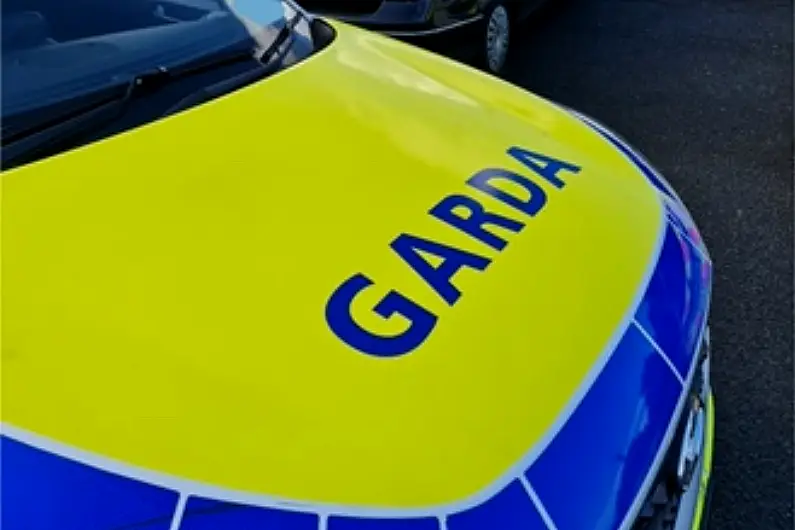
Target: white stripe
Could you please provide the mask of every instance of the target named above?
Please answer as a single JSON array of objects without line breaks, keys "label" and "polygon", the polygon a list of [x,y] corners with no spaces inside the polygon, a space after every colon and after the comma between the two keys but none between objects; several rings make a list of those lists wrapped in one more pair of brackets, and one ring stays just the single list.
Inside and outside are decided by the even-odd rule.
[{"label": "white stripe", "polygon": [[548,530],[557,530],[556,526],[541,500],[530,483],[524,475],[520,475],[519,479],[524,488],[540,515]]},{"label": "white stripe", "polygon": [[439,526],[439,530],[447,530],[447,517],[443,515],[438,517]]},{"label": "white stripe", "polygon": [[172,530],[178,530],[181,524],[185,509],[187,501],[187,494],[181,493],[178,500],[172,520],[169,529]]},{"label": "white stripe", "polygon": [[328,515],[324,513],[320,514],[319,513],[318,530],[327,530],[328,519]]},{"label": "white stripe", "polygon": [[661,347],[639,322],[633,318],[633,323],[635,326],[655,350],[670,369],[681,385],[684,386],[684,379],[670,358]]}]

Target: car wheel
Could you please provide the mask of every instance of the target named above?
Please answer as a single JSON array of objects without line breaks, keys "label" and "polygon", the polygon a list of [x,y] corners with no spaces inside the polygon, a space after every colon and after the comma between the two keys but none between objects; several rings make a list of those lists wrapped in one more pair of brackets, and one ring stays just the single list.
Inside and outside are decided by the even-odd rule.
[{"label": "car wheel", "polygon": [[511,42],[511,30],[512,24],[510,12],[503,2],[496,1],[485,11],[485,30],[482,62],[485,69],[494,74],[501,74],[506,64]]}]

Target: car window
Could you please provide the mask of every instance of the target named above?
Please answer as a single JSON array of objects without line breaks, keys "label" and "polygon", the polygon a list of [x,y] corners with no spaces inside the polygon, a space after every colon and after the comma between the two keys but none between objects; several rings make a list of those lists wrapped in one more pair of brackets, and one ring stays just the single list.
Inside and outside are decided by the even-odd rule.
[{"label": "car window", "polygon": [[[299,32],[291,21],[301,15],[285,0],[3,0],[1,22],[3,147],[48,127],[57,119],[61,120],[90,108],[87,103],[102,103],[111,96],[122,97],[124,83],[132,84],[143,76],[152,77],[152,73],[178,71],[185,64],[200,64],[202,59],[222,56],[226,49],[251,50],[248,65],[232,66],[221,60],[212,75],[184,76],[179,81],[181,89],[158,93],[156,97],[137,98],[136,106],[151,102],[161,107],[150,112],[137,112],[151,120],[161,116],[160,112],[175,102],[165,98],[182,98],[210,83],[217,83],[226,77],[240,75],[241,69],[257,67],[254,50],[267,49],[286,28],[291,32],[288,52],[280,60],[286,67],[313,52],[312,38],[307,31]],[[104,87],[121,89],[102,93]]]}]

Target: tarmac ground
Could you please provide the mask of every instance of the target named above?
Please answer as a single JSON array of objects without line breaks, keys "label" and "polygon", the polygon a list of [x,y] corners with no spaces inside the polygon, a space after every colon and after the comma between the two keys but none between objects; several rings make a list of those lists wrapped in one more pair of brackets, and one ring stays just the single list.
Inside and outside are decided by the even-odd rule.
[{"label": "tarmac ground", "polygon": [[710,530],[793,530],[793,513],[793,2],[778,0],[555,0],[560,2],[539,19],[518,29],[506,78],[534,92],[589,114],[618,132],[649,158],[677,189],[702,230],[716,268],[712,306],[713,382],[717,406],[713,507]]}]

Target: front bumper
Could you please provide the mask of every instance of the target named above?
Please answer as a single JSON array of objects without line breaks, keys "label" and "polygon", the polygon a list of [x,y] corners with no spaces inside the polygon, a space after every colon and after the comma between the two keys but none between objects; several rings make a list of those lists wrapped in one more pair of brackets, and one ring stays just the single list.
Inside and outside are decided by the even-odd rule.
[{"label": "front bumper", "polygon": [[[689,530],[707,530],[709,518],[709,510],[713,483],[712,482],[712,459],[714,443],[714,398],[712,393],[710,392],[706,411],[707,417],[705,438],[703,450],[703,457],[699,465],[699,470],[694,479],[699,481],[699,488],[693,488],[693,492],[695,496],[695,501],[692,519],[692,524]],[[683,508],[685,499],[683,498]]]},{"label": "front bumper", "polygon": [[707,353],[700,369],[702,378],[702,385],[701,396],[704,403],[704,427],[703,442],[700,448],[700,458],[687,490],[680,495],[677,513],[672,530],[706,530],[708,525],[709,503],[711,497],[712,479],[711,481],[714,441],[714,398],[711,386],[711,349],[709,328],[705,329],[704,346]]},{"label": "front bumper", "polygon": [[705,433],[701,457],[688,489],[675,500],[675,510],[670,519],[666,519],[651,526],[652,530],[707,530],[709,515],[709,502],[711,497],[712,485],[711,475],[714,434],[714,398],[710,392],[707,401],[706,410]]}]

